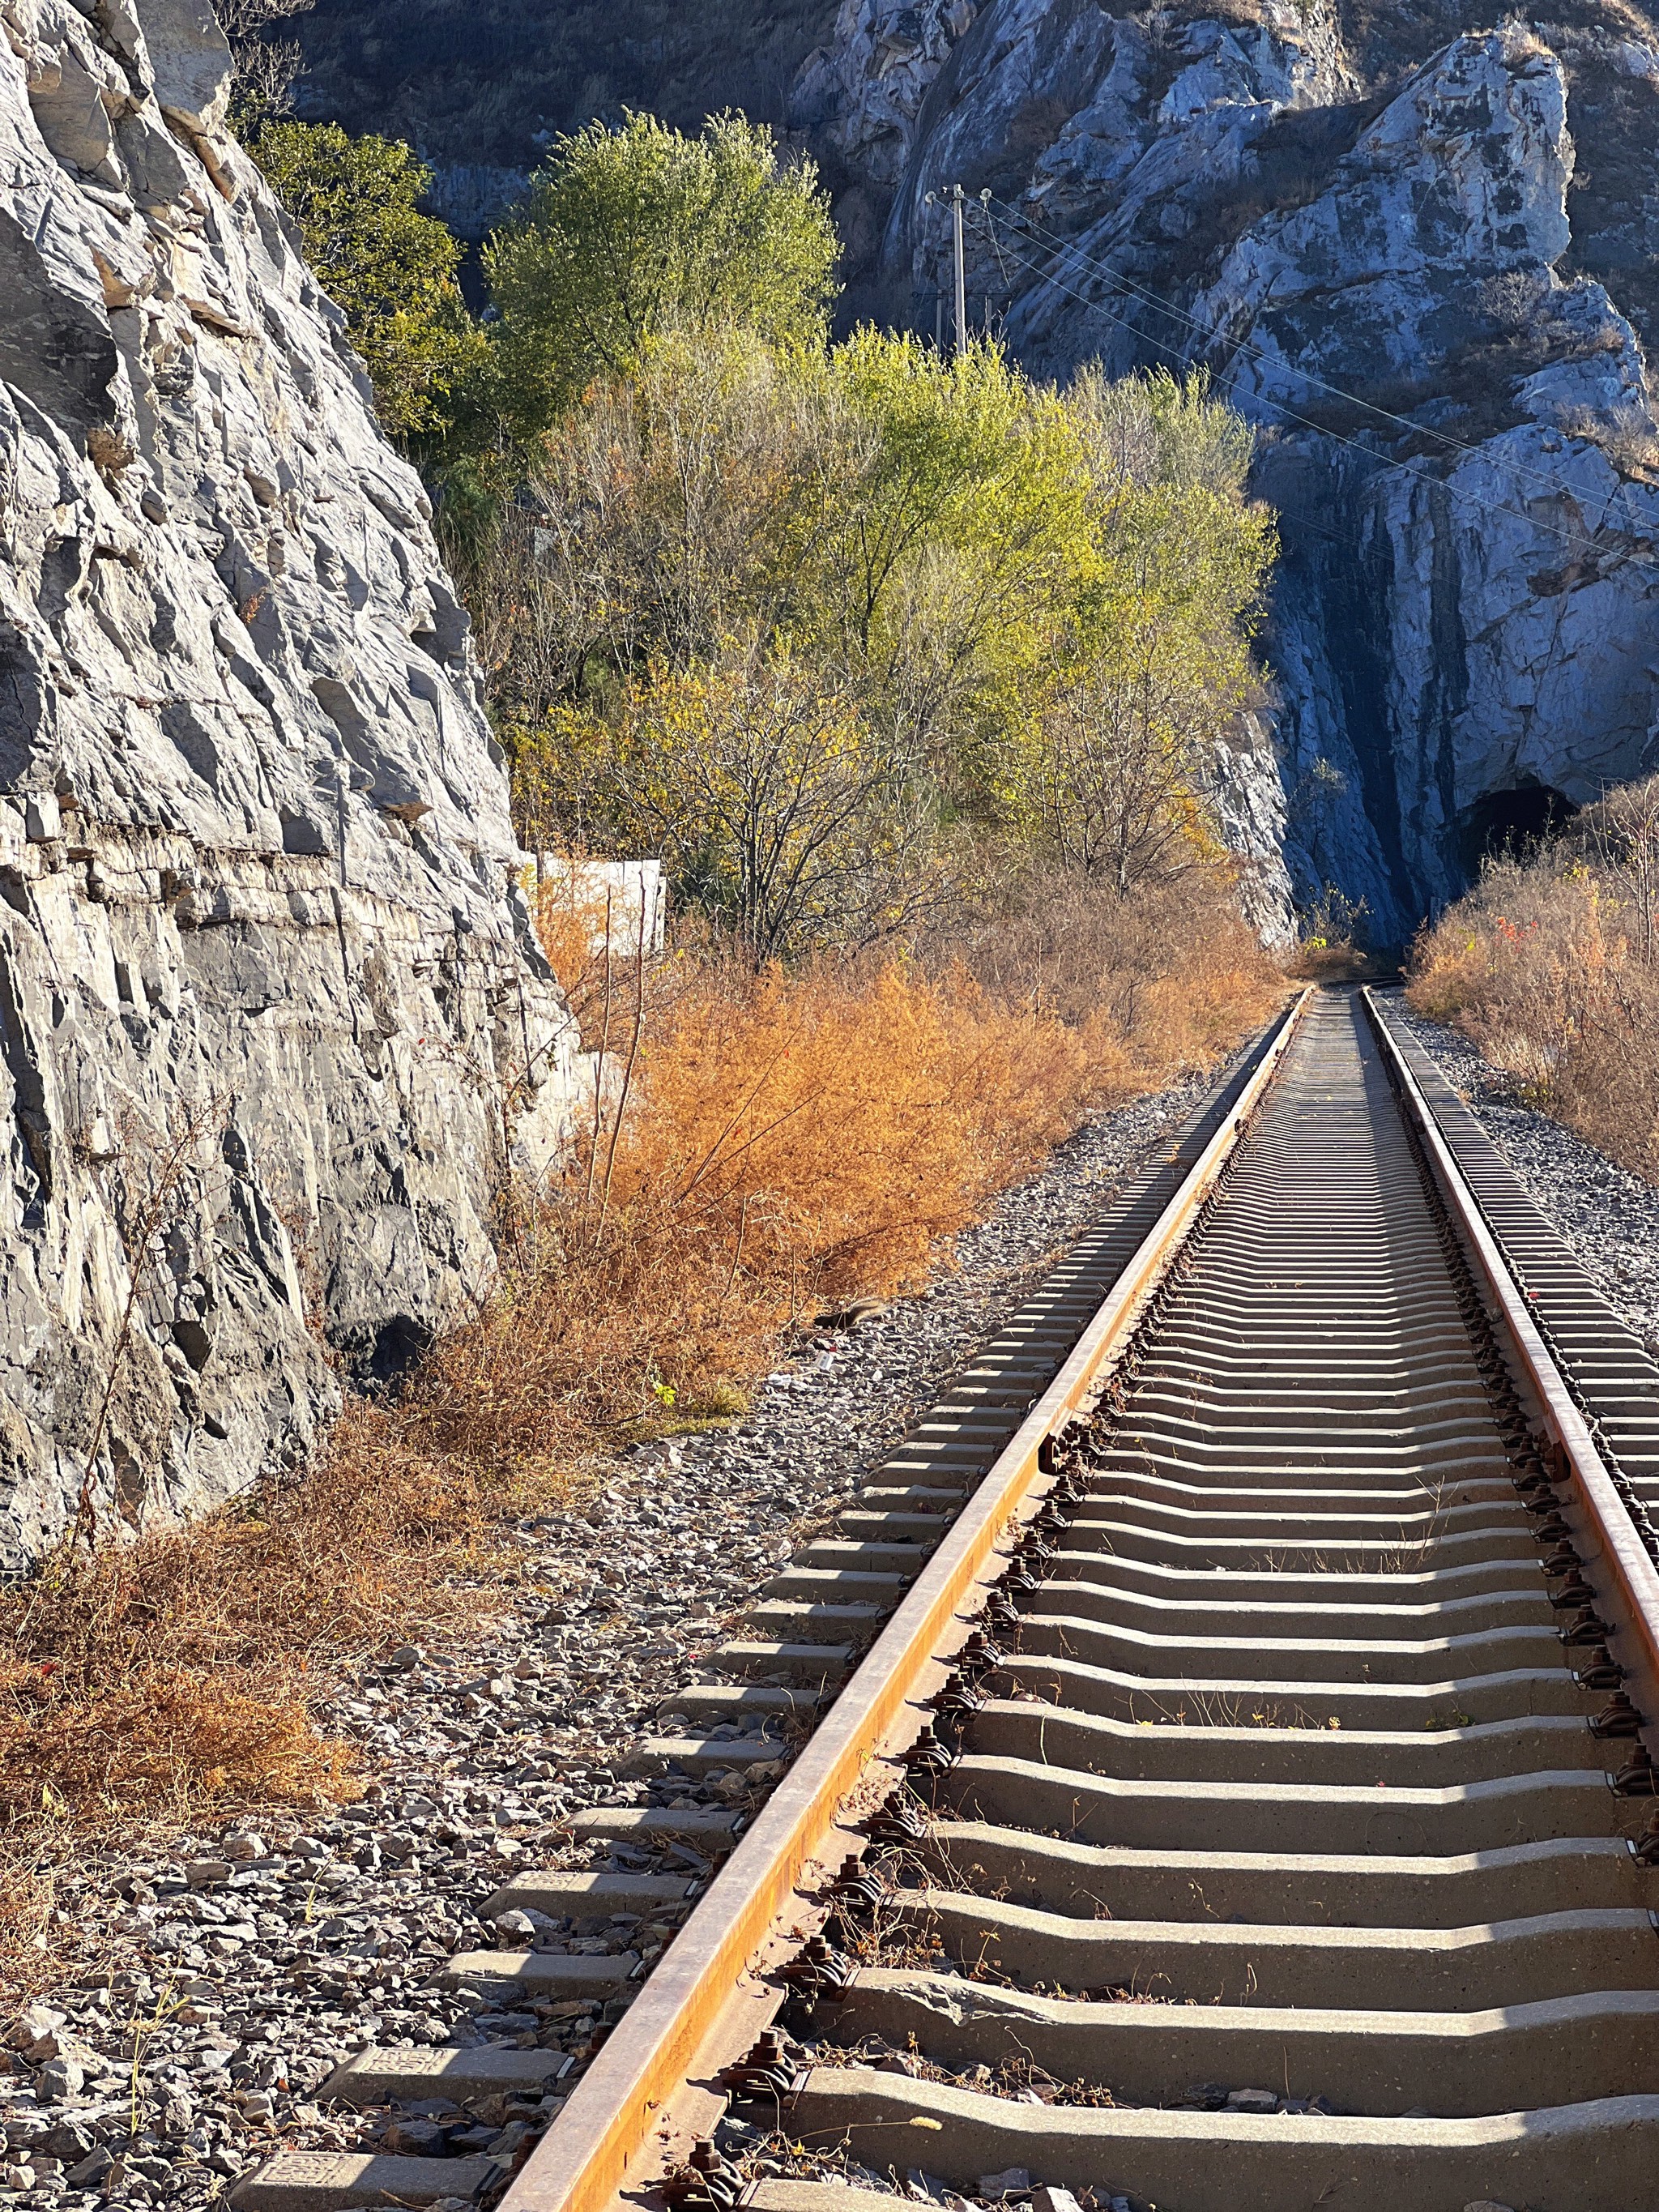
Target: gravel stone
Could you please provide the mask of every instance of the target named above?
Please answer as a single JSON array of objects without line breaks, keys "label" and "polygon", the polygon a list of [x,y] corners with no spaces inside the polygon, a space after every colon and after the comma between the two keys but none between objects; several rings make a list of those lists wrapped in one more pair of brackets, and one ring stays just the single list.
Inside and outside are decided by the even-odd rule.
[{"label": "gravel stone", "polygon": [[1624,1170],[1558,1121],[1519,1100],[1514,1077],[1485,1060],[1466,1036],[1413,1013],[1401,1004],[1400,1009],[1417,1041],[1431,1054],[1607,1301],[1655,1353],[1659,1352],[1659,1190]]},{"label": "gravel stone", "polygon": [[[700,1778],[623,1776],[671,1692],[708,1677],[707,1661],[772,1571],[823,1527],[1057,1255],[1208,1088],[1191,1083],[1092,1120],[958,1245],[942,1278],[919,1297],[869,1303],[808,1334],[760,1386],[740,1424],[659,1441],[596,1464],[592,1489],[509,1530],[521,1554],[516,1584],[482,1588],[471,1627],[396,1649],[343,1684],[323,1722],[362,1746],[368,1783],[362,1802],[298,1818],[273,1809],[254,1828],[159,1836],[55,1869],[59,1923],[76,1926],[96,1971],[13,2016],[0,2036],[0,2192],[22,2212],[156,2203],[198,2212],[276,2149],[514,2150],[554,2115],[627,1996],[505,2003],[500,1990],[447,1987],[442,1973],[453,1953],[514,1942],[577,1956],[657,1955],[691,1904],[561,1922],[542,1912],[479,1917],[511,1866],[673,1875],[698,1885],[713,1869],[690,1842],[574,1842],[560,1816],[591,1804],[753,1808],[792,1751],[775,1716],[763,1730],[778,1757],[733,1730],[747,1761]],[[556,2094],[356,2112],[325,2107],[318,2094],[342,2057],[372,2043],[413,2047],[495,2043],[567,2053]]]}]

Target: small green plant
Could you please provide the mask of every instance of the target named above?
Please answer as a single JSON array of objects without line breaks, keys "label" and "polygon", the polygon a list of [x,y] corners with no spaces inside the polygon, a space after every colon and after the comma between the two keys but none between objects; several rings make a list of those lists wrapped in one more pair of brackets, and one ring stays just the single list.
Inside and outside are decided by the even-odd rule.
[{"label": "small green plant", "polygon": [[716,1377],[699,1388],[687,1405],[686,1411],[691,1417],[713,1422],[739,1418],[749,1411],[750,1401],[748,1391],[737,1382],[728,1378]]}]

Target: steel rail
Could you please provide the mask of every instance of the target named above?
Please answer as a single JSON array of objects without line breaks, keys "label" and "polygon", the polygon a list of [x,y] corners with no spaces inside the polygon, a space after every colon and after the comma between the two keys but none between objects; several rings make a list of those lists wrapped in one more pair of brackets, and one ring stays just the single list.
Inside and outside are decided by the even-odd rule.
[{"label": "steel rail", "polygon": [[1440,1191],[1514,1346],[1538,1405],[1539,1414],[1602,1551],[1619,1602],[1638,1645],[1652,1688],[1659,1687],[1659,1571],[1638,1536],[1592,1433],[1528,1307],[1527,1294],[1514,1275],[1399,1045],[1368,986],[1361,995],[1401,1103],[1419,1134]]},{"label": "steel rail", "polygon": [[787,1906],[803,1872],[824,1848],[840,1812],[871,1760],[911,1741],[927,1716],[906,1706],[923,1679],[971,1630],[957,1613],[991,1563],[1009,1522],[1033,1498],[1051,1437],[1091,1397],[1185,1237],[1271,1082],[1312,994],[1310,987],[1293,1001],[1227,1120],[1213,1136],[1047,1389],[974,1493],[725,1867],[720,1871],[504,2197],[499,2212],[599,2212],[642,2172],[646,2151],[672,2096],[695,2071],[698,2055],[754,1954]]}]

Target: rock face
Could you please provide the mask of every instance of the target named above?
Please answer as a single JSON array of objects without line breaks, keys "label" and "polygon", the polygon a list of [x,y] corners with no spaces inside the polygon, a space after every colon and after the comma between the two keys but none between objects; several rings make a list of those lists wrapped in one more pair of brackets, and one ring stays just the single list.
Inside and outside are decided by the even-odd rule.
[{"label": "rock face", "polygon": [[88,1514],[136,1522],[211,1503],[305,1452],[337,1401],[341,1368],[389,1375],[489,1281],[493,1206],[507,1176],[545,1165],[574,1096],[574,1037],[528,924],[501,762],[481,714],[465,622],[438,558],[419,482],[378,433],[362,370],[252,167],[222,131],[229,58],[205,0],[0,1],[0,1072],[7,1171],[0,1212],[0,1560],[15,1566]]},{"label": "rock face", "polygon": [[792,94],[792,121],[811,130],[840,158],[879,186],[896,187],[905,173],[915,137],[917,120],[931,87],[978,13],[976,0],[928,0],[921,6],[894,5],[891,0],[842,0],[832,44],[816,52],[803,67]]},{"label": "rock face", "polygon": [[867,144],[872,181],[893,173],[878,264],[890,305],[927,330],[946,280],[947,230],[925,194],[952,182],[993,195],[969,240],[969,298],[1035,368],[1058,374],[1095,356],[1115,369],[1199,362],[1261,428],[1256,488],[1279,511],[1285,551],[1269,641],[1274,758],[1247,744],[1228,771],[1235,824],[1252,850],[1276,837],[1304,902],[1333,884],[1368,907],[1373,934],[1395,942],[1463,884],[1481,849],[1659,762],[1659,457],[1643,348],[1659,325],[1650,177],[1659,143],[1659,48],[1632,11],[1583,9],[1568,23],[1464,31],[1449,9],[1381,18],[1310,0],[1113,15],[1094,0],[985,0],[970,26],[885,61],[879,0],[847,0],[835,49],[802,72],[799,120],[849,159]]}]

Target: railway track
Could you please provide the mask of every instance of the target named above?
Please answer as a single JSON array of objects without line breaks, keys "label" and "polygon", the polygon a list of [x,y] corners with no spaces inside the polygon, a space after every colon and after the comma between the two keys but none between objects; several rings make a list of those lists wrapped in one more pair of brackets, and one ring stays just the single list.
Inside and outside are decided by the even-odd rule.
[{"label": "railway track", "polygon": [[[1384,1007],[1328,992],[1310,995],[981,1360],[820,1547],[762,1601],[763,1625],[642,1759],[695,1773],[699,1715],[817,1724],[750,1826],[682,1802],[589,1816],[595,1838],[730,1855],[702,1895],[659,1874],[520,1877],[495,1905],[620,1898],[690,1916],[647,1981],[623,1987],[634,1963],[552,1950],[470,1954],[453,1963],[517,2029],[460,2051],[360,2053],[325,2091],[349,2103],[517,2112],[526,2157],[484,2159],[280,2158],[237,2193],[247,2212],[501,2196],[505,2212],[597,2212],[619,2199],[694,2212],[847,2212],[848,2179],[907,2197],[1188,2212],[1633,2212],[1659,2203],[1659,1863],[1644,1719],[1659,1710],[1659,1580],[1644,1503],[1659,1490],[1653,1365],[1572,1267]],[[584,1985],[614,2005],[614,2026],[569,2093],[529,2006]]]}]

